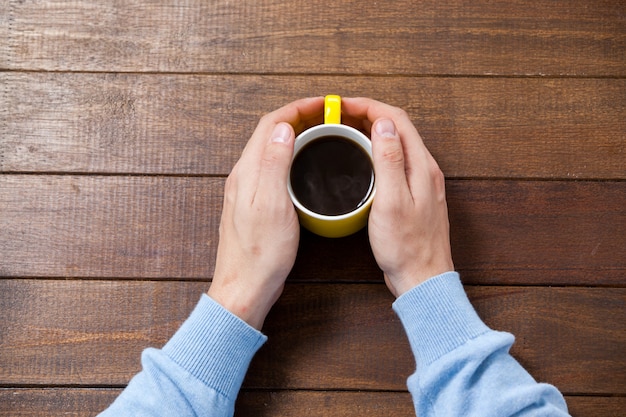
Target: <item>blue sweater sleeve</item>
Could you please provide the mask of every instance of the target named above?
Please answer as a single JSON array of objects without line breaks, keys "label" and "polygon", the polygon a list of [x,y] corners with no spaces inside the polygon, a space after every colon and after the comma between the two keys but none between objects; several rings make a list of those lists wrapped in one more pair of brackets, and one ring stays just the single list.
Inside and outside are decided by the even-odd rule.
[{"label": "blue sweater sleeve", "polygon": [[416,372],[409,377],[407,384],[412,395],[417,415],[421,417],[468,416],[493,417],[514,416],[568,416],[567,408],[561,393],[553,386],[536,382],[518,362],[508,352],[514,341],[512,334],[493,331],[484,324],[471,305],[456,272],[449,272],[432,278],[398,298],[393,306],[407,333],[416,362]]},{"label": "blue sweater sleeve", "polygon": [[142,355],[142,371],[133,378],[127,387],[109,408],[100,414],[101,417],[118,416],[233,416],[236,398],[251,360],[254,355],[266,340],[265,336],[226,310],[207,295],[203,295],[193,312],[171,339],[162,349],[146,349]]}]

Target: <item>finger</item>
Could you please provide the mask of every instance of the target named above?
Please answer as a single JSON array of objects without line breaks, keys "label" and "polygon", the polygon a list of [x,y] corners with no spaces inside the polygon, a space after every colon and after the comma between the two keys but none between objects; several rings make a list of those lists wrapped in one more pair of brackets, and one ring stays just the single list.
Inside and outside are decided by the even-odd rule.
[{"label": "finger", "polygon": [[241,197],[248,201],[252,201],[257,188],[261,162],[264,149],[270,136],[277,124],[284,122],[294,126],[302,123],[323,113],[323,97],[317,97],[313,98],[308,98],[295,101],[277,110],[267,114],[261,118],[252,136],[246,145],[236,166],[240,180],[239,189]]},{"label": "finger", "polygon": [[293,154],[293,146],[295,138],[295,134],[291,125],[284,122],[277,124],[273,131],[269,136],[262,154],[259,174],[258,187],[255,192],[254,200],[261,199],[268,199],[272,201],[283,202],[289,200],[287,189],[288,172]]},{"label": "finger", "polygon": [[406,175],[406,163],[402,143],[399,135],[394,123],[391,119],[381,118],[373,124],[371,137],[372,141],[372,149],[376,182],[376,200],[384,202],[395,201],[410,192]]},{"label": "finger", "polygon": [[385,118],[392,120],[395,125],[401,141],[404,152],[405,164],[405,169],[408,183],[411,188],[423,186],[423,181],[427,179],[427,172],[423,172],[430,164],[432,157],[423,142],[421,137],[406,112],[399,108],[367,98],[344,98],[344,111],[352,117],[361,118],[368,120],[373,123],[378,119]]},{"label": "finger", "polygon": [[283,122],[289,123],[295,129],[302,129],[308,126],[308,122],[312,119],[319,118],[323,115],[324,97],[315,97],[297,100],[263,116],[259,122],[251,138],[246,145],[242,154],[242,158],[247,157],[249,153],[252,160],[259,160],[261,154],[265,146],[267,139],[277,124]]},{"label": "finger", "polygon": [[324,96],[301,99],[293,102],[286,105],[281,108],[266,115],[266,118],[275,123],[283,121],[289,123],[297,132],[301,128],[310,127],[314,123],[319,124],[323,120],[324,104]]},{"label": "finger", "polygon": [[392,120],[396,126],[401,136],[405,134],[419,137],[421,144],[421,138],[414,125],[405,111],[399,108],[368,98],[344,98],[342,102],[346,117],[350,117],[369,121],[371,123],[381,118],[388,118]]}]

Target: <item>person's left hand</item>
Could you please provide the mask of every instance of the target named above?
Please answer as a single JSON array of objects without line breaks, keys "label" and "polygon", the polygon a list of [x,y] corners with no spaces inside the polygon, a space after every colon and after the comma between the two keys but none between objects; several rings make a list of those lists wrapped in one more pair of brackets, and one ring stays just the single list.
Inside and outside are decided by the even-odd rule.
[{"label": "person's left hand", "polygon": [[264,116],[258,125],[226,182],[215,271],[208,295],[228,310],[256,328],[261,328],[267,314],[282,292],[286,278],[294,265],[299,239],[299,225],[297,216],[287,190],[288,171],[293,153],[295,135],[294,128],[299,131],[315,123],[323,114],[323,97],[298,100]]}]

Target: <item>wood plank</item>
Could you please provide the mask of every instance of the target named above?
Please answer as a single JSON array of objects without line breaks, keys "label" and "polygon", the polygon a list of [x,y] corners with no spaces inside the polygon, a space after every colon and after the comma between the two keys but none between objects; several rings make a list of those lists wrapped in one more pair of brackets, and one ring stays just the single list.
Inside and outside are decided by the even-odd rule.
[{"label": "wood plank", "polygon": [[626,179],[626,79],[424,78],[389,77],[277,76],[187,76],[180,75],[18,73],[0,73],[0,82],[5,84],[6,92],[0,99],[0,172],[45,172],[227,175],[232,168],[261,115],[297,98],[336,92],[345,96],[367,95],[406,109],[448,178]]},{"label": "wood plank", "polygon": [[[142,349],[163,344],[192,309],[207,283],[184,282],[89,281],[67,280],[1,280],[0,322],[0,385],[124,385],[139,368],[139,356]],[[364,390],[406,390],[405,380],[415,367],[403,329],[391,308],[393,298],[383,284],[288,284],[284,293],[266,321],[265,331],[270,339],[254,359],[245,383],[245,387],[264,389]],[[555,383],[565,394],[625,395],[626,359],[622,354],[626,346],[626,331],[623,313],[626,300],[626,288],[476,287],[469,286],[468,293],[480,315],[495,329],[513,332],[518,337],[512,352],[537,380]]]},{"label": "wood plank", "polygon": [[0,45],[0,68],[63,71],[237,72],[413,74],[432,74],[626,76],[626,18],[623,1],[595,1],[592,8],[587,1],[477,1],[469,3],[461,0],[414,2],[407,0],[384,3],[364,8],[360,2],[270,0],[259,3],[189,0],[183,5],[173,2],[142,2],[132,7],[119,7],[113,1],[48,1],[26,2],[10,0],[2,11],[3,19],[9,21],[7,36]]},{"label": "wood plank", "polygon": [[[0,276],[17,277],[171,278],[209,280],[213,271],[224,182],[223,178],[186,177],[62,176],[6,175],[0,177]],[[454,262],[467,283],[570,285],[625,285],[626,259],[619,255],[626,246],[626,182],[592,182],[476,181],[450,180],[447,185]],[[290,279],[296,281],[363,281],[380,282],[381,275],[369,248],[366,231],[344,239],[330,240],[302,232],[300,253]]]},{"label": "wood plank", "polygon": [[[411,417],[416,415],[410,394],[405,392],[347,392],[325,391],[320,392],[300,391],[271,391],[267,392],[251,391],[243,391],[238,400],[235,415],[248,416],[271,416],[294,417],[303,415],[324,417],[329,416],[349,417],[372,416],[386,417],[390,415]],[[622,417],[626,411],[626,397],[600,397],[566,396],[566,400],[571,417]]]},{"label": "wood plank", "polygon": [[[236,407],[236,416],[279,416],[286,417],[307,415],[312,416],[354,417],[366,415],[371,417],[392,415],[397,416],[415,416],[410,396],[407,392],[376,392],[298,391],[272,391],[266,392],[243,390],[240,394]],[[0,417],[40,417],[54,415],[70,415],[75,417],[92,416],[107,407],[120,393],[121,389],[70,388],[24,389],[0,389]],[[574,417],[590,416],[599,417],[621,417],[626,411],[626,397],[600,397],[566,396],[570,414]]]},{"label": "wood plank", "polygon": [[300,391],[271,391],[267,392],[251,391],[243,391],[238,399],[236,406],[236,416],[281,416],[285,417],[306,415],[312,417],[331,416],[346,417],[359,416],[386,417],[390,415],[397,416],[416,416],[410,394],[406,392],[372,392]]},{"label": "wood plank", "polygon": [[[235,416],[301,416],[305,413],[309,416],[337,416],[342,417],[357,416],[386,417],[392,412],[394,416],[414,416],[415,414],[409,394],[392,392],[344,392],[328,391],[322,392],[300,391],[274,391],[264,392],[243,390],[240,395],[236,407]],[[104,409],[113,401],[120,391],[116,389],[58,389],[0,389],[0,417],[34,417],[54,415],[91,416]]]},{"label": "wood plank", "polygon": [[[602,389],[600,385],[626,387],[626,358],[622,360],[626,339],[624,316],[626,305],[626,289],[568,288],[470,287],[468,291],[471,301],[481,317],[491,328],[512,332],[516,337],[516,343],[510,351],[537,380],[551,382],[567,393],[578,394],[609,392]],[[603,377],[606,381],[595,384],[592,368],[604,368]],[[582,390],[577,392],[573,385],[574,381],[580,381]],[[589,315],[588,311],[598,309],[597,313]],[[605,329],[607,333],[599,334],[600,329]],[[601,336],[608,338],[600,341]],[[585,386],[585,379],[590,385]],[[596,351],[595,344],[600,345]],[[542,351],[536,350],[539,345]],[[587,357],[582,352],[589,353]]]},{"label": "wood plank", "polygon": [[572,417],[598,416],[613,417],[619,417],[626,414],[626,397],[597,397],[575,396],[566,396],[569,411]]},{"label": "wood plank", "polygon": [[216,251],[224,182],[222,178],[103,177],[4,176],[0,178],[2,216],[0,220],[1,250],[4,255],[0,265],[0,276],[132,277],[137,278],[168,277],[207,279],[212,276],[214,255]]},{"label": "wood plank", "polygon": [[92,417],[109,406],[120,393],[121,389],[61,388],[0,388],[0,417],[42,417],[55,416]]},{"label": "wood plank", "polygon": [[0,281],[2,289],[0,332],[2,336],[0,366],[0,385],[9,386],[13,384],[26,385],[120,385],[128,383],[131,377],[141,369],[140,358],[141,351],[148,346],[163,346],[192,310],[204,289],[208,289],[208,283],[164,283],[146,282],[136,283],[120,281],[51,281],[43,280],[11,281]]},{"label": "wood plank", "polygon": [[[620,255],[626,247],[626,183],[593,183],[504,181],[500,182],[452,181],[446,184],[450,218],[454,264],[464,273],[465,282],[499,284],[501,274],[509,282],[523,284],[543,284],[556,283],[576,285],[624,285],[626,257]],[[543,279],[541,274],[546,274],[551,278]]]},{"label": "wood plank", "polygon": [[[238,401],[235,415],[248,416],[273,416],[292,417],[301,416],[305,413],[309,416],[332,416],[349,417],[372,416],[386,417],[390,415],[411,417],[416,415],[410,394],[402,392],[347,392],[325,391],[321,392],[295,391],[273,391],[267,392],[243,391]],[[571,417],[622,417],[626,411],[626,397],[600,397],[566,396],[566,400]]]}]

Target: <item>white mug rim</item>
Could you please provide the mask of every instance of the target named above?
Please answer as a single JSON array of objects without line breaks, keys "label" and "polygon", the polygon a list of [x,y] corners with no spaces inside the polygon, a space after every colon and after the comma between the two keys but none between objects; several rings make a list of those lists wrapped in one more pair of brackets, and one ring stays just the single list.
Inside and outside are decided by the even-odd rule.
[{"label": "white mug rim", "polygon": [[[293,161],[302,147],[312,141],[322,137],[332,135],[341,136],[349,139],[364,150],[369,157],[373,168],[373,161],[371,141],[367,136],[358,130],[349,126],[341,124],[321,124],[308,129],[298,135],[295,140],[292,161]],[[361,212],[368,209],[374,197],[376,190],[375,180],[370,193],[366,201],[356,209],[340,215],[326,215],[314,212],[304,206],[295,196],[291,183],[291,163],[289,169],[288,190],[291,200],[298,209],[309,216],[320,220],[329,221],[340,221],[352,217]]]}]

